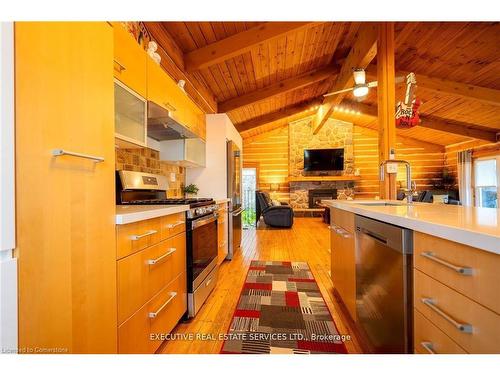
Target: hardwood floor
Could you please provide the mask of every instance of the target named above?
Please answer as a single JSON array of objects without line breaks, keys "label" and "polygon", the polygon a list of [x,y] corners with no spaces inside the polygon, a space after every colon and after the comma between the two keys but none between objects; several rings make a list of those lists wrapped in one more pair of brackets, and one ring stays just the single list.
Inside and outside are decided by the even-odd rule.
[{"label": "hardwood floor", "polygon": [[[219,278],[217,286],[196,317],[189,321],[179,323],[172,333],[183,335],[188,334],[211,335],[217,338],[218,334],[227,333],[250,262],[255,259],[262,260],[304,261],[308,263],[316,279],[340,333],[351,335],[352,340],[345,343],[349,353],[362,353],[360,346],[350,323],[340,304],[333,295],[333,286],[329,275],[330,265],[330,246],[329,231],[326,224],[322,223],[321,218],[296,218],[292,229],[249,229],[243,231],[242,247],[235,255],[232,261],[224,261],[219,270]],[[160,348],[158,352],[165,353],[191,354],[196,353],[219,353],[223,341],[208,339],[190,339],[186,335],[186,339],[181,338],[165,342]]]}]

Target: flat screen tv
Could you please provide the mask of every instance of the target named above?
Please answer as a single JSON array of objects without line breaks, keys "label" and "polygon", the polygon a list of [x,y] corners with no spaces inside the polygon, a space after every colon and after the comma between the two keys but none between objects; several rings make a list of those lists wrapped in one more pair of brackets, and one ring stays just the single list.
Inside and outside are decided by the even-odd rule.
[{"label": "flat screen tv", "polygon": [[334,149],[308,149],[304,150],[304,171],[342,171],[344,168],[344,148],[336,148]]}]

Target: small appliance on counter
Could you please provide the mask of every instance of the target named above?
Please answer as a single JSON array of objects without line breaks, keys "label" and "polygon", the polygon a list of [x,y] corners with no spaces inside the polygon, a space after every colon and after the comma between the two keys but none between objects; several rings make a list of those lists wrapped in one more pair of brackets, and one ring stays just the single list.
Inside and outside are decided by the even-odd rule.
[{"label": "small appliance on counter", "polygon": [[165,176],[140,172],[128,171],[117,171],[116,194],[117,204],[124,205],[189,205],[190,209],[186,213],[186,242],[188,306],[188,317],[194,317],[208,297],[216,285],[218,273],[217,259],[218,251],[217,226],[218,206],[212,198],[167,198],[168,181]]}]

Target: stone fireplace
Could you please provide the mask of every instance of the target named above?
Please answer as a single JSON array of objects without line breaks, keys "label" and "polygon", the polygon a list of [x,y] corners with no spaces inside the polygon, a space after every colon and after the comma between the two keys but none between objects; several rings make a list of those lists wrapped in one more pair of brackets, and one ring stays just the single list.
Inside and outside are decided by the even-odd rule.
[{"label": "stone fireplace", "polygon": [[313,189],[308,191],[309,204],[309,208],[321,208],[318,204],[320,200],[327,199],[336,199],[337,197],[337,189]]},{"label": "stone fireplace", "polygon": [[344,170],[341,172],[330,172],[326,174],[327,176],[338,175],[352,175],[354,170],[353,141],[353,124],[333,119],[329,119],[323,127],[317,134],[313,134],[313,130],[312,117],[289,123],[289,160],[290,188],[290,203],[293,208],[305,210],[314,208],[314,199],[318,200],[320,198],[313,198],[311,202],[311,194],[316,195],[313,191],[317,191],[317,195],[328,190],[336,193],[321,198],[326,199],[345,198],[347,189],[352,186],[352,182],[346,181],[326,181],[322,174],[318,176],[318,180],[302,181],[293,181],[293,178],[310,177],[314,175],[304,173],[304,149],[337,148],[344,148]]}]

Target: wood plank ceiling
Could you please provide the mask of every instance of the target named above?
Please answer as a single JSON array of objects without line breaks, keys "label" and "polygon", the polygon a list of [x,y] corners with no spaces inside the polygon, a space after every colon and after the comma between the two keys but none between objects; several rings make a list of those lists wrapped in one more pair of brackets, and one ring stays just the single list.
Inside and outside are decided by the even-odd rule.
[{"label": "wood plank ceiling", "polygon": [[[156,27],[156,40],[162,44],[157,35],[159,26],[183,54],[186,74],[202,85],[242,132],[244,137],[250,137],[285,125],[290,119],[313,114],[323,95],[331,89],[356,39],[360,24],[355,22],[266,23],[258,22],[162,22],[158,23],[145,23],[147,28]],[[484,22],[434,22],[410,23],[396,23],[396,50],[395,57],[397,72],[416,72],[418,88],[417,94],[423,101],[421,114],[431,125],[398,132],[398,134],[441,145],[447,145],[474,139],[478,133],[484,140],[493,137],[500,128],[500,23]],[[372,116],[376,106],[376,89],[372,89],[369,95],[358,106],[351,94],[346,95],[342,104],[348,103],[355,113],[334,111],[333,116],[352,121],[361,126],[376,129],[376,118]],[[404,84],[396,87],[396,100],[403,100]],[[376,73],[376,57],[368,68],[368,73]],[[459,134],[453,129],[467,129]],[[367,110],[366,114],[355,114]]]}]

